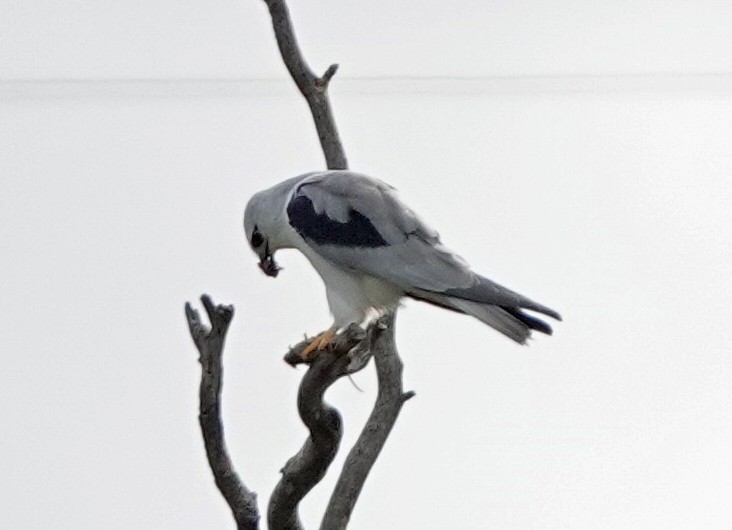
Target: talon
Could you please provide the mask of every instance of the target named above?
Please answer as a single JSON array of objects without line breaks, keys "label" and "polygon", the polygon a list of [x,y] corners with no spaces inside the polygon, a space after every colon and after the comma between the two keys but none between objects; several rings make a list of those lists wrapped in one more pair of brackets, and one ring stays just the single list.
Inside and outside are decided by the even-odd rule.
[{"label": "talon", "polygon": [[336,334],[336,329],[330,328],[313,338],[306,348],[305,348],[300,355],[302,359],[307,361],[313,359],[316,352],[324,350],[330,343]]}]

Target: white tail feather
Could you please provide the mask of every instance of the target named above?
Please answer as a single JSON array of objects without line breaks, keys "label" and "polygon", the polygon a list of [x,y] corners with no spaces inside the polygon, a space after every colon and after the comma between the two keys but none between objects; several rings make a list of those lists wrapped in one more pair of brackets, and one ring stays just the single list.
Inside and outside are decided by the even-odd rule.
[{"label": "white tail feather", "polygon": [[531,330],[522,322],[499,307],[494,305],[490,305],[454,298],[450,298],[450,306],[474,317],[488,325],[515,341],[521,344],[525,344],[527,340],[531,335]]}]

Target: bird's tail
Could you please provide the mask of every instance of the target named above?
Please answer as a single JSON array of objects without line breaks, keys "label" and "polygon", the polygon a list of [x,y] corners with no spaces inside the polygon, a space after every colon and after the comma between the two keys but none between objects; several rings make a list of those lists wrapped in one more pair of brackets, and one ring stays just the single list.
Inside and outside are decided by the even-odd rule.
[{"label": "bird's tail", "polygon": [[[552,328],[544,321],[525,312],[527,310],[539,312],[561,321],[561,316],[556,312],[481,277],[481,280],[486,280],[491,283],[480,286],[491,288],[484,297],[483,292],[474,290],[465,291],[452,290],[449,294],[418,290],[409,293],[410,297],[475,317],[518,343],[523,344],[531,337],[532,331],[537,331],[548,335],[552,335]],[[500,293],[496,294],[496,288],[500,288]]]},{"label": "bird's tail", "polygon": [[532,329],[550,335],[552,331],[551,327],[540,319],[531,316],[518,309],[508,308],[453,298],[451,301],[454,308],[459,311],[474,317],[495,329],[518,343],[523,344],[531,337]]}]

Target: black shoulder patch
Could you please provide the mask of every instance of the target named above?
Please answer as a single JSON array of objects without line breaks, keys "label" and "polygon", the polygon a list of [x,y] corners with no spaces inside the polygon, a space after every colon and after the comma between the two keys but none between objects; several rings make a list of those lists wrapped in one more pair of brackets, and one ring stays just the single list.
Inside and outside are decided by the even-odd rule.
[{"label": "black shoulder patch", "polygon": [[349,213],[349,219],[345,224],[329,218],[325,213],[316,214],[312,201],[306,196],[300,195],[293,198],[287,206],[287,212],[290,224],[302,237],[323,245],[327,244],[352,247],[363,247],[374,248],[388,245],[367,217],[352,208]]}]

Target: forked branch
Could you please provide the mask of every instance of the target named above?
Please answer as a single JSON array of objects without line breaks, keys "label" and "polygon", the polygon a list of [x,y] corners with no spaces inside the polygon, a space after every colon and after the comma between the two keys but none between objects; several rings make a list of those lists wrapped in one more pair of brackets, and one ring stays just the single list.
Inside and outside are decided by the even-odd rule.
[{"label": "forked branch", "polygon": [[321,525],[321,530],[341,530],[346,528],[358,498],[368,475],[387,439],[402,407],[403,403],[415,395],[412,391],[404,393],[402,389],[402,363],[397,353],[394,338],[396,313],[390,313],[369,327],[367,350],[371,352],[375,360],[378,382],[378,395],[372,412],[354,446],[349,453],[338,481],[332,494]]},{"label": "forked branch", "polygon": [[[356,325],[352,325],[335,340],[327,350],[318,353],[310,365],[301,382],[298,394],[298,409],[301,419],[308,429],[310,434],[300,451],[288,461],[282,470],[282,477],[272,494],[268,510],[268,521],[270,530],[302,530],[298,514],[298,504],[323,477],[336,455],[342,435],[342,421],[338,411],[325,403],[323,397],[328,388],[342,376],[354,373],[366,365],[371,352],[363,346],[368,345],[364,339],[368,333]],[[285,361],[293,365],[305,363],[300,354],[310,342],[305,340],[290,350],[285,357]]]},{"label": "forked branch", "polygon": [[202,374],[199,393],[199,421],[205,445],[208,461],[214,476],[216,484],[231,509],[239,530],[257,530],[259,517],[255,493],[248,489],[239,478],[231,461],[225,442],[223,425],[221,419],[221,395],[223,372],[222,357],[226,334],[234,313],[233,306],[215,305],[209,296],[205,294],[200,297],[211,323],[210,329],[204,325],[197,310],[193,309],[190,303],[186,303],[185,312],[191,335],[200,354],[199,359],[202,369]]}]

